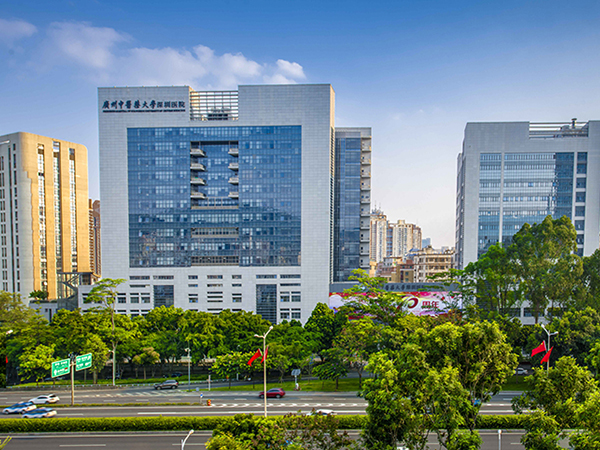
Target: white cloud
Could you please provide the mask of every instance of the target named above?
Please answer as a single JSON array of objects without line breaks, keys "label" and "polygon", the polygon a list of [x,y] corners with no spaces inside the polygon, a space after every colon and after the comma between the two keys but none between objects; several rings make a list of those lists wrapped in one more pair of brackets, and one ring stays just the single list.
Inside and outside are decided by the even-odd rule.
[{"label": "white cloud", "polygon": [[48,31],[49,40],[45,47],[46,61],[56,65],[68,62],[79,68],[83,76],[94,82],[111,85],[190,85],[196,89],[207,88],[231,89],[242,83],[293,83],[306,78],[302,66],[297,63],[279,59],[276,64],[260,63],[247,58],[241,53],[226,53],[219,55],[212,49],[203,45],[197,45],[190,50],[169,47],[161,48],[130,47],[126,44],[132,40],[129,36],[111,28],[94,27],[86,23],[63,23],[52,23]]},{"label": "white cloud", "polygon": [[12,49],[15,43],[15,42],[21,39],[29,37],[36,33],[37,29],[34,25],[22,20],[10,20],[0,19],[0,44],[3,44]]}]

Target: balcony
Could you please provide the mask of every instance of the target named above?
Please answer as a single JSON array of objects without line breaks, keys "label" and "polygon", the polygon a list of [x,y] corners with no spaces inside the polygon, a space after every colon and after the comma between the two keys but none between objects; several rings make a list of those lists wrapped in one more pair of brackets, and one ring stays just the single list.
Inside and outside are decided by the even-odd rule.
[{"label": "balcony", "polygon": [[204,150],[197,148],[193,148],[190,150],[190,154],[193,156],[197,156],[206,157],[206,152],[205,154]]},{"label": "balcony", "polygon": [[239,149],[237,148],[231,148],[228,150],[228,154],[235,157],[239,156]]},{"label": "balcony", "polygon": [[234,199],[238,199],[239,197],[239,192],[230,192],[228,195],[228,197]]},{"label": "balcony", "polygon": [[360,256],[368,256],[369,254],[369,250],[368,246],[361,246],[360,251]]},{"label": "balcony", "polygon": [[230,177],[228,181],[230,184],[237,185],[239,184],[239,177]]},{"label": "balcony", "polygon": [[371,165],[371,158],[367,157],[362,157],[361,160],[361,164],[366,165]]},{"label": "balcony", "polygon": [[370,178],[371,174],[370,171],[363,170],[362,172],[361,170],[361,177],[366,178]]},{"label": "balcony", "polygon": [[369,208],[363,208],[365,209],[361,209],[360,215],[364,217],[370,217],[370,212]]},{"label": "balcony", "polygon": [[191,194],[191,198],[194,199],[199,199],[206,200],[207,198],[206,194],[201,192],[196,192],[192,191]]},{"label": "balcony", "polygon": [[228,165],[228,167],[229,169],[235,171],[239,170],[239,163],[235,162],[233,162]]},{"label": "balcony", "polygon": [[371,188],[370,182],[366,181],[362,181],[364,182],[361,182],[361,190],[370,190]]},{"label": "balcony", "polygon": [[202,185],[202,186],[206,185],[206,180],[202,178],[196,177],[192,177],[190,180],[190,181],[192,185]]},{"label": "balcony", "polygon": [[196,170],[205,171],[206,169],[206,167],[204,165],[200,163],[196,163],[192,162],[190,166],[190,167],[192,170]]},{"label": "balcony", "polygon": [[361,203],[366,203],[370,204],[370,196],[368,196],[362,197],[361,195]]},{"label": "balcony", "polygon": [[370,239],[368,235],[361,235],[360,240],[361,243],[369,243],[369,241]]}]

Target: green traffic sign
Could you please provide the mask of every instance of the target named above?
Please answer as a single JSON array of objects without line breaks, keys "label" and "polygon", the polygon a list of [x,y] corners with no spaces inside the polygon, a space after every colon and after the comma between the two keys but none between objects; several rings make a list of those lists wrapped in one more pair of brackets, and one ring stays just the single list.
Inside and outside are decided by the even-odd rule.
[{"label": "green traffic sign", "polygon": [[89,354],[81,355],[76,357],[76,365],[75,370],[77,371],[85,369],[90,368],[92,364],[92,355],[90,352]]},{"label": "green traffic sign", "polygon": [[51,377],[56,377],[64,375],[69,373],[70,371],[70,362],[69,358],[64,360],[56,361],[57,362],[52,362],[51,371]]}]

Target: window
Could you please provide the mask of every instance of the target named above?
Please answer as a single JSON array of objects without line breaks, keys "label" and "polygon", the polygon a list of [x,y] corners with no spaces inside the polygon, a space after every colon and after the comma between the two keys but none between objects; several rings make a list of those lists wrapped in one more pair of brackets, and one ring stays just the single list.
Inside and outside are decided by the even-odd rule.
[{"label": "window", "polygon": [[223,287],[223,284],[221,283],[211,283],[207,284],[207,287],[210,288],[214,288]]},{"label": "window", "polygon": [[300,302],[301,300],[301,293],[299,292],[292,292],[291,299],[292,302]]},{"label": "window", "polygon": [[586,174],[587,172],[587,164],[585,163],[578,163],[577,166],[577,174]]},{"label": "window", "polygon": [[576,192],[576,202],[585,202],[586,200],[586,193],[584,192]]},{"label": "window", "polygon": [[291,317],[293,319],[300,320],[301,318],[301,309],[297,308],[292,308]]},{"label": "window", "polygon": [[[150,294],[144,294],[142,293],[141,297],[142,303],[149,304],[150,302]],[[147,314],[147,311],[146,312]]]},{"label": "window", "polygon": [[174,276],[170,275],[155,275],[153,278],[157,280],[170,280],[174,279]]},{"label": "window", "polygon": [[585,206],[576,206],[575,209],[575,216],[585,216]]},{"label": "window", "polygon": [[242,275],[232,275],[232,279],[242,279]]},{"label": "window", "polygon": [[207,275],[207,279],[223,279],[223,275]]},{"label": "window", "polygon": [[198,276],[196,275],[189,275],[188,278],[190,280],[194,280],[198,279]]},{"label": "window", "polygon": [[289,309],[281,309],[280,312],[280,319],[283,320],[289,320],[290,318],[290,314]]},{"label": "window", "polygon": [[586,178],[577,178],[576,181],[576,188],[585,189],[586,187]]},{"label": "window", "polygon": [[260,274],[255,276],[257,277],[255,278],[260,279],[276,279],[277,277],[277,275],[262,275]]},{"label": "window", "polygon": [[232,283],[232,287],[242,287],[242,284],[240,283]]},{"label": "window", "polygon": [[191,288],[197,288],[198,286],[198,284],[188,284],[188,287]]},{"label": "window", "polygon": [[290,293],[288,292],[281,292],[280,295],[280,302],[289,302],[290,300]]},{"label": "window", "polygon": [[285,275],[280,275],[280,278],[283,279],[297,279],[301,278],[301,275],[299,274],[283,274]]},{"label": "window", "polygon": [[138,304],[140,303],[140,297],[139,293],[131,293],[130,296],[130,301],[133,305],[133,303]]},{"label": "window", "polygon": [[301,285],[301,283],[281,283],[280,286],[289,287],[300,287]]},{"label": "window", "polygon": [[130,280],[148,280],[151,278],[148,276],[130,276]]},{"label": "window", "polygon": [[580,161],[587,161],[587,156],[588,156],[587,152],[579,152],[577,155],[577,160]]},{"label": "window", "polygon": [[232,296],[232,301],[235,303],[241,303],[242,301],[242,294],[240,293],[233,293]]},{"label": "window", "polygon": [[585,221],[583,220],[576,220],[575,223],[575,229],[578,230],[584,230],[585,226]]},{"label": "window", "polygon": [[194,294],[190,293],[189,295],[188,293],[188,302],[191,303],[198,303],[198,294]]},{"label": "window", "polygon": [[126,294],[122,293],[118,293],[117,296],[118,303],[126,303],[126,298],[127,300]]},{"label": "window", "polygon": [[578,245],[583,245],[584,243],[584,235],[582,234],[578,234],[580,235],[577,235],[576,241]]}]

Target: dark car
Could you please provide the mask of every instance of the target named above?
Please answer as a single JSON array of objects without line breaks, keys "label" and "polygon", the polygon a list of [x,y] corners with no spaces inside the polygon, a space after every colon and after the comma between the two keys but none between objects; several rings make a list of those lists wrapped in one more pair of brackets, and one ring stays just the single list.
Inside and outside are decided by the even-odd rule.
[{"label": "dark car", "polygon": [[154,389],[177,389],[178,387],[178,381],[176,380],[166,380],[161,383],[157,383],[154,385]]},{"label": "dark car", "polygon": [[[284,397],[286,393],[285,392],[282,388],[272,388],[267,391],[267,398],[279,398]],[[259,398],[264,398],[264,391],[263,391],[259,393]]]},{"label": "dark car", "polygon": [[176,378],[181,377],[182,375],[182,373],[178,372],[174,372],[176,373],[172,373],[171,376],[171,377]]}]

